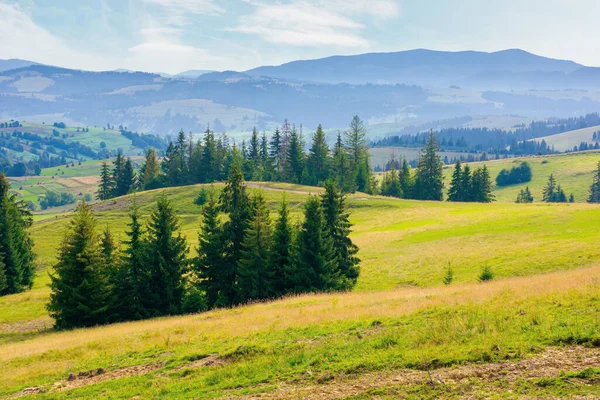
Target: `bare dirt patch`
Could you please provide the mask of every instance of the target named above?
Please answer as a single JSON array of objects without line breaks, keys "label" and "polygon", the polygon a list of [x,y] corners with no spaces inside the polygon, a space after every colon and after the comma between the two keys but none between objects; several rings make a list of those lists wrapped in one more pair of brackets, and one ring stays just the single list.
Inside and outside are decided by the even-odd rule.
[{"label": "bare dirt patch", "polygon": [[324,378],[318,377],[308,384],[282,384],[275,391],[264,394],[243,396],[244,399],[284,399],[291,398],[314,399],[334,399],[363,394],[372,389],[426,384],[442,386],[446,388],[464,384],[475,378],[483,382],[490,383],[501,380],[509,383],[524,379],[547,378],[559,377],[562,371],[578,372],[590,368],[600,367],[600,348],[571,347],[569,348],[549,348],[542,353],[519,361],[510,361],[486,364],[472,364],[428,371],[407,370],[379,372],[357,376],[336,376],[329,374],[323,374]]}]

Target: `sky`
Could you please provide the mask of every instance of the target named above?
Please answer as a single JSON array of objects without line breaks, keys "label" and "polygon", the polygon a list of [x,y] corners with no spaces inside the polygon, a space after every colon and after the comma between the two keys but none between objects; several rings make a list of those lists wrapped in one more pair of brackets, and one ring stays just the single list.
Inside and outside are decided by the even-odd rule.
[{"label": "sky", "polygon": [[313,59],[332,55],[398,51],[419,48],[452,51],[467,50],[490,51],[518,48],[548,57],[572,60],[588,66],[600,66],[600,0],[258,0],[0,0],[0,59],[17,58],[65,67],[92,70],[126,69],[173,74],[187,70],[244,70],[263,65],[276,65],[299,59]]}]

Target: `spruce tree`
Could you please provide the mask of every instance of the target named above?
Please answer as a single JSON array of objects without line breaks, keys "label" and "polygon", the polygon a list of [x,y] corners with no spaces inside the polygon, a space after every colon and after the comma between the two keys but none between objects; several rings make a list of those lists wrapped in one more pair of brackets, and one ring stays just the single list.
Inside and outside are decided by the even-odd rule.
[{"label": "spruce tree", "polygon": [[228,303],[225,297],[231,283],[227,280],[223,242],[223,231],[219,219],[220,207],[218,203],[214,189],[211,188],[207,202],[202,211],[203,218],[201,227],[198,238],[198,246],[197,250],[198,254],[193,264],[194,271],[199,279],[200,288],[204,291],[208,308],[212,308],[216,305],[223,305]]},{"label": "spruce tree", "polygon": [[144,234],[140,218],[138,207],[134,204],[129,215],[131,221],[127,224],[128,228],[125,233],[127,238],[123,243],[125,247],[120,258],[120,263],[116,274],[117,278],[113,290],[114,296],[113,311],[114,319],[118,321],[138,320],[150,317],[152,314],[146,307],[151,301],[149,273],[147,267],[148,263],[147,261]]},{"label": "spruce tree", "polygon": [[115,196],[123,196],[127,194],[134,189],[135,185],[134,177],[135,176],[131,159],[127,158],[123,165],[121,172],[115,182],[115,186],[114,191]]},{"label": "spruce tree", "polygon": [[309,182],[304,182],[312,185],[316,185],[325,182],[329,175],[329,167],[330,163],[329,156],[329,149],[326,142],[326,137],[321,125],[319,125],[316,131],[313,135],[312,142],[307,160],[307,166],[309,178]]},{"label": "spruce tree", "polygon": [[443,180],[443,163],[441,157],[437,154],[440,150],[436,137],[432,131],[431,131],[424,148],[421,153],[418,164],[418,168],[416,176],[415,187],[415,194],[418,200],[435,200],[439,201],[443,200],[443,191],[444,187]]},{"label": "spruce tree", "polygon": [[160,164],[155,150],[150,147],[146,153],[145,161],[141,169],[140,178],[140,187],[145,190],[148,190],[158,188],[160,185]]},{"label": "spruce tree", "polygon": [[214,134],[208,127],[205,132],[204,139],[203,152],[200,171],[201,172],[200,183],[210,183],[219,180],[219,171],[214,169],[217,165],[217,149]]},{"label": "spruce tree", "polygon": [[97,197],[100,200],[107,200],[111,198],[113,194],[113,188],[114,184],[113,179],[111,175],[110,169],[107,162],[103,160],[101,168],[100,181],[98,188]]},{"label": "spruce tree", "polygon": [[278,218],[276,222],[273,234],[273,245],[271,253],[271,258],[270,262],[273,273],[273,287],[274,295],[282,295],[286,293],[289,288],[285,273],[289,268],[292,260],[293,240],[292,227],[289,220],[289,211],[284,193],[278,213]]},{"label": "spruce tree", "polygon": [[473,187],[473,181],[470,167],[467,163],[463,168],[460,181],[459,189],[458,189],[460,201],[465,202],[470,202],[474,200]]},{"label": "spruce tree", "polygon": [[325,186],[325,193],[321,195],[321,205],[323,212],[325,229],[332,240],[334,249],[336,266],[334,274],[340,278],[332,283],[331,289],[342,290],[348,290],[355,286],[360,272],[359,266],[360,260],[357,256],[358,248],[349,237],[352,225],[349,221],[349,214],[346,209],[345,200],[344,196],[336,187],[333,181],[329,180]]},{"label": "spruce tree", "polygon": [[462,168],[460,160],[457,160],[448,192],[448,201],[453,202],[458,202],[462,200],[461,186],[462,180]]},{"label": "spruce tree", "polygon": [[122,187],[118,186],[123,184],[123,173],[125,165],[125,160],[121,151],[120,150],[117,154],[116,158],[113,162],[112,180],[113,184],[112,193],[112,197],[117,197],[123,195],[121,192]]},{"label": "spruce tree", "polygon": [[593,182],[590,188],[590,194],[588,200],[589,203],[600,203],[600,163],[599,161],[597,168],[597,169],[594,175]]},{"label": "spruce tree", "polygon": [[227,302],[217,306],[226,306],[238,303],[236,286],[237,278],[237,267],[242,254],[242,243],[251,218],[251,206],[249,197],[247,193],[247,189],[243,183],[243,175],[239,166],[235,163],[231,168],[229,178],[221,194],[221,210],[229,215],[229,220],[223,225],[224,263],[224,281],[228,283],[228,286],[224,287],[221,293],[221,300]]},{"label": "spruce tree", "polygon": [[273,271],[270,265],[272,241],[272,231],[269,210],[262,194],[259,192],[253,196],[252,203],[252,217],[246,230],[242,246],[241,257],[238,263],[238,282],[237,287],[239,302],[244,302],[269,298],[273,293]]},{"label": "spruce tree", "polygon": [[369,163],[369,146],[367,136],[367,132],[363,121],[358,116],[354,116],[350,124],[350,129],[345,132],[344,143],[346,149],[350,171],[354,178],[354,182],[358,191],[368,193],[372,193],[373,187],[373,182],[371,169]]},{"label": "spruce tree", "polygon": [[492,182],[491,177],[488,170],[486,166],[484,166],[476,169],[473,174],[472,179],[472,191],[471,189],[472,196],[471,201],[483,203],[488,203],[494,201],[495,197],[492,193]]},{"label": "spruce tree", "polygon": [[317,196],[311,196],[304,205],[304,221],[296,238],[296,253],[294,261],[286,272],[286,277],[290,285],[290,292],[299,293],[325,291],[336,288],[339,282],[339,273],[336,274],[337,264],[336,252],[333,245],[333,240],[326,227],[320,200]]},{"label": "spruce tree", "polygon": [[533,197],[528,186],[524,189],[521,189],[521,190],[517,198],[516,203],[533,203],[534,198]]},{"label": "spruce tree", "polygon": [[54,274],[51,274],[51,287],[50,301],[46,307],[55,321],[56,327],[60,329],[92,326],[108,322],[107,314],[110,304],[110,290],[103,257],[98,246],[98,237],[96,233],[96,221],[92,214],[90,205],[81,202],[77,208],[59,250],[58,262],[54,267]]},{"label": "spruce tree", "polygon": [[381,185],[381,195],[386,196],[401,198],[403,197],[399,174],[396,169],[396,164],[395,160],[391,157],[390,164],[390,169],[384,174]]},{"label": "spruce tree", "polygon": [[179,231],[179,220],[170,202],[164,194],[158,198],[156,207],[152,213],[148,225],[147,243],[145,245],[148,258],[148,266],[150,277],[150,286],[152,295],[151,308],[154,315],[172,315],[180,312],[184,286],[183,274],[187,272],[187,261],[186,257],[188,250],[186,239]]},{"label": "spruce tree", "polygon": [[29,235],[29,229],[33,222],[32,216],[25,203],[17,200],[16,196],[10,194],[10,184],[4,173],[0,173],[0,264],[0,295],[18,293],[32,287],[35,271],[35,254],[33,250],[33,243]]},{"label": "spruce tree", "polygon": [[399,172],[399,180],[402,194],[404,198],[412,198],[414,189],[414,180],[412,175],[410,166],[405,158],[403,158],[402,166]]},{"label": "spruce tree", "polygon": [[336,143],[334,147],[332,166],[332,171],[336,184],[340,190],[346,193],[356,191],[356,181],[355,183],[353,172],[350,167],[342,139],[341,133],[338,133]]},{"label": "spruce tree", "polygon": [[294,126],[290,135],[289,143],[287,147],[287,154],[285,168],[285,176],[288,181],[292,183],[302,183],[302,175],[304,168],[304,153],[301,138]]},{"label": "spruce tree", "polygon": [[184,131],[180,130],[178,134],[176,150],[177,163],[178,177],[177,181],[177,185],[184,185],[188,183],[190,179],[189,175],[188,150],[189,146]]},{"label": "spruce tree", "polygon": [[269,152],[269,156],[273,165],[275,174],[274,180],[281,180],[283,172],[284,158],[282,146],[283,146],[283,140],[280,130],[276,129],[271,139],[270,143]]}]

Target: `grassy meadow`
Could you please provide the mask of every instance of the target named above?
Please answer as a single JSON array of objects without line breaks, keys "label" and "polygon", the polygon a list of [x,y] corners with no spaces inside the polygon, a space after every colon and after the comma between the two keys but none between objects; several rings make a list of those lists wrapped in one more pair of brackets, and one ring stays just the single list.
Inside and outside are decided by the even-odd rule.
[{"label": "grassy meadow", "polygon": [[[600,206],[587,204],[513,204],[520,185],[495,191],[499,201],[488,205],[400,200],[358,193],[348,196],[354,242],[360,247],[361,275],[353,293],[306,295],[199,314],[62,332],[55,331],[44,307],[49,297],[48,276],[70,216],[68,212],[50,209],[48,213],[36,214],[32,232],[39,265],[33,290],[0,299],[0,397],[31,394],[33,398],[196,398],[272,396],[286,398],[336,398],[351,392],[354,398],[456,398],[465,393],[478,398],[558,397],[567,395],[600,396],[600,333],[600,249],[599,245]],[[99,230],[108,225],[116,236],[123,238],[130,208],[135,201],[145,219],[149,216],[158,194],[165,192],[172,201],[194,256],[202,210],[192,202],[204,184],[140,193],[94,204]],[[556,361],[554,370],[545,369],[534,376],[512,379],[508,373],[489,383],[474,371],[468,382],[450,379],[433,386],[420,378],[400,386],[388,374],[432,370],[454,377],[457,368],[479,368],[496,362],[500,371],[510,370],[512,363],[545,360],[548,351],[589,352],[599,358],[596,366]],[[548,174],[554,171],[565,190],[580,199],[591,180],[591,172],[600,158],[600,152],[529,159],[535,177],[529,185],[537,199]],[[283,193],[290,204],[292,221],[301,219],[301,206],[309,194],[320,193],[321,189],[289,184],[249,182],[250,191],[262,190],[274,217]],[[516,160],[487,161],[493,177]],[[478,276],[485,265],[496,275],[492,282],[478,283]],[[102,368],[102,375],[81,376],[69,382],[68,375]],[[454,282],[447,287],[441,282],[448,266],[453,268]],[[361,386],[352,383],[359,378],[370,382]]]}]

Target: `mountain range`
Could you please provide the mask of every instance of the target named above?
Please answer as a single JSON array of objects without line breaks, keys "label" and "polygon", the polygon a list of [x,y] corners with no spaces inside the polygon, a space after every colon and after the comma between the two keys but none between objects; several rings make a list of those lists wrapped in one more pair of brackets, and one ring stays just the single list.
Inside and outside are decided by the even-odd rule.
[{"label": "mountain range", "polygon": [[600,110],[600,68],[587,67],[571,61],[546,58],[520,50],[509,50],[491,53],[477,52],[444,52],[428,50],[414,50],[392,53],[375,53],[290,62],[279,66],[266,66],[239,72],[233,71],[217,72],[193,69],[173,76],[124,70],[103,72],[94,72],[47,66],[24,60],[0,60],[0,119],[45,120],[49,118],[66,120],[79,125],[123,125],[135,130],[168,135],[181,129],[197,132],[208,126],[234,134],[246,132],[256,126],[262,129],[271,129],[287,118],[310,129],[321,123],[328,128],[344,127],[355,113],[372,124],[388,124],[390,130],[397,131],[408,125],[420,126],[429,121],[491,117],[520,116],[526,119],[575,116]]}]

